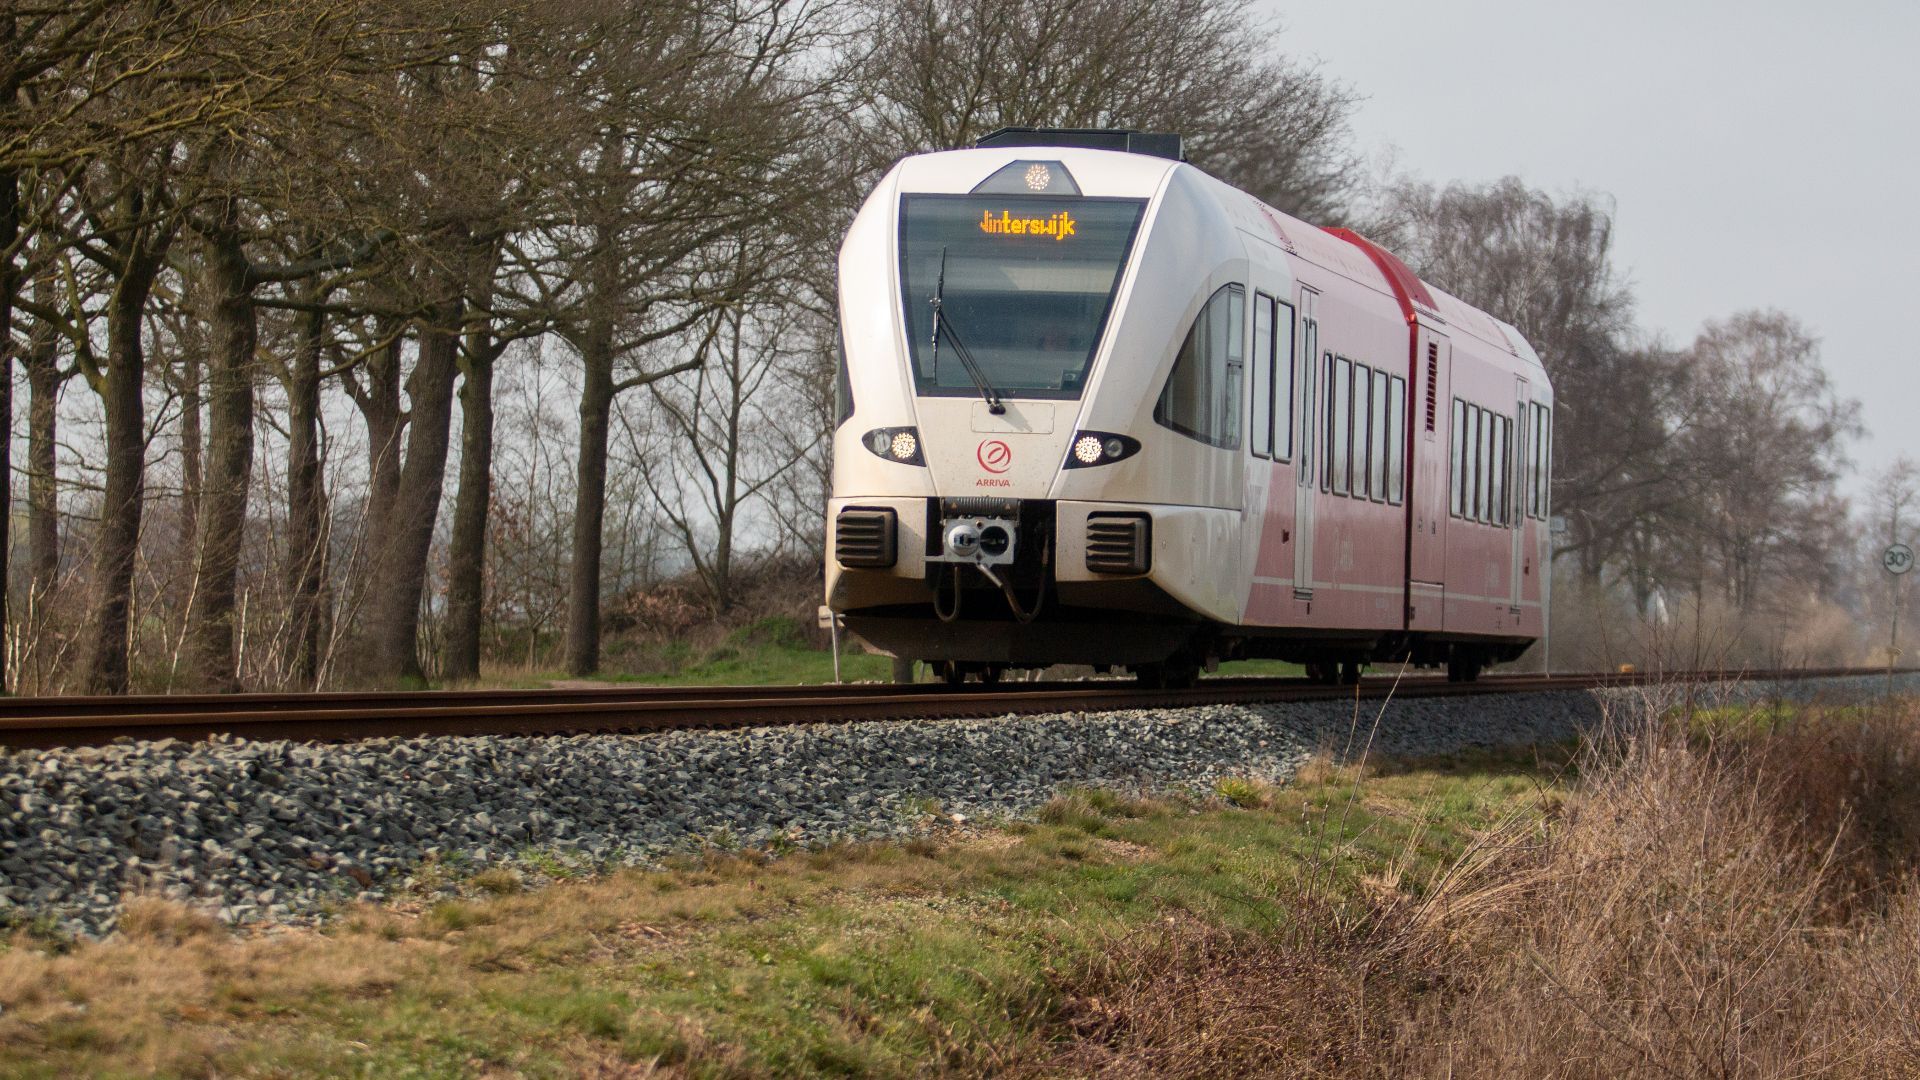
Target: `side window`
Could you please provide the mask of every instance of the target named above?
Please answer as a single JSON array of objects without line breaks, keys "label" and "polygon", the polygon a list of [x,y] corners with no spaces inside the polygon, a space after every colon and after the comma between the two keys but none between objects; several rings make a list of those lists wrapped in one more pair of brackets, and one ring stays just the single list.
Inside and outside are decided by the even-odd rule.
[{"label": "side window", "polygon": [[1507,436],[1509,421],[1505,416],[1490,413],[1489,418],[1493,423],[1490,518],[1492,523],[1503,527],[1507,525],[1506,502],[1506,478],[1508,470],[1508,447]]},{"label": "side window", "polygon": [[1330,491],[1334,457],[1333,445],[1334,425],[1333,388],[1335,373],[1335,360],[1332,352],[1325,352],[1318,367],[1320,386],[1321,413],[1317,427],[1321,444],[1320,456],[1320,487],[1322,491]]},{"label": "side window", "polygon": [[1544,407],[1536,403],[1531,406],[1531,448],[1532,474],[1528,492],[1528,512],[1537,519],[1545,516],[1544,494],[1547,481],[1547,445],[1544,419],[1546,412]]},{"label": "side window", "polygon": [[1390,424],[1389,419],[1389,377],[1386,372],[1376,370],[1373,374],[1372,417],[1370,428],[1370,495],[1376,501],[1385,500],[1388,494],[1388,455]]},{"label": "side window", "polygon": [[1298,471],[1299,485],[1310,488],[1314,482],[1314,467],[1317,462],[1318,403],[1316,395],[1318,369],[1317,352],[1317,319],[1303,319],[1303,336],[1299,365],[1301,392],[1301,403],[1298,411],[1300,436],[1299,443],[1300,467]]},{"label": "side window", "polygon": [[1539,479],[1540,497],[1540,514],[1543,519],[1550,513],[1551,501],[1551,490],[1552,412],[1550,407],[1540,405],[1541,455],[1541,466]]},{"label": "side window", "polygon": [[1330,396],[1332,415],[1330,443],[1331,459],[1330,473],[1332,489],[1336,494],[1349,494],[1351,477],[1353,364],[1345,358],[1336,358]]},{"label": "side window", "polygon": [[1465,439],[1466,459],[1466,492],[1464,496],[1463,516],[1471,520],[1478,520],[1481,512],[1480,461],[1479,455],[1480,439],[1480,411],[1478,407],[1468,404],[1467,409],[1467,431]]},{"label": "side window", "polygon": [[1153,413],[1154,421],[1181,434],[1223,449],[1238,449],[1240,441],[1240,384],[1243,366],[1244,290],[1238,285],[1228,285],[1215,292],[1202,309],[1182,345]]},{"label": "side window", "polygon": [[1539,408],[1538,404],[1530,404],[1524,414],[1524,422],[1527,432],[1527,459],[1528,465],[1527,486],[1524,494],[1526,515],[1535,517],[1539,516],[1539,486],[1541,443],[1538,421]]},{"label": "side window", "polygon": [[1508,526],[1517,526],[1522,515],[1519,511],[1519,494],[1520,444],[1523,440],[1516,417],[1509,416],[1502,419],[1507,433],[1507,453],[1506,466],[1507,480],[1503,502],[1503,513]]},{"label": "side window", "polygon": [[1455,517],[1463,516],[1464,509],[1463,496],[1465,489],[1464,447],[1465,425],[1465,407],[1460,398],[1454,398],[1452,404],[1450,478],[1450,514]]},{"label": "side window", "polygon": [[1486,465],[1480,461],[1480,450],[1486,441],[1486,430],[1480,421],[1480,405],[1467,405],[1467,516],[1476,521],[1486,518]]},{"label": "side window", "polygon": [[1532,464],[1531,457],[1532,443],[1529,423],[1530,405],[1522,403],[1516,417],[1513,428],[1515,441],[1513,449],[1516,470],[1511,490],[1512,512],[1511,517],[1516,525],[1521,524],[1524,517],[1528,515],[1527,493],[1531,490]]},{"label": "side window", "polygon": [[1367,498],[1370,494],[1369,431],[1371,416],[1372,370],[1366,365],[1356,364],[1354,369],[1353,414],[1351,465],[1351,493],[1358,498]]},{"label": "side window", "polygon": [[1251,365],[1251,396],[1252,414],[1250,435],[1250,452],[1255,456],[1265,458],[1273,456],[1273,405],[1272,384],[1273,300],[1262,293],[1256,292],[1254,302]]},{"label": "side window", "polygon": [[1404,501],[1405,440],[1406,432],[1406,383],[1403,377],[1393,376],[1390,383],[1387,434],[1387,462],[1386,493],[1387,501],[1397,506]]},{"label": "side window", "polygon": [[1274,457],[1281,461],[1292,461],[1294,448],[1295,383],[1294,364],[1295,311],[1291,304],[1276,302],[1273,375]]},{"label": "side window", "polygon": [[836,429],[850,419],[854,410],[854,403],[843,333],[836,338],[835,401]]},{"label": "side window", "polygon": [[1244,360],[1245,294],[1239,286],[1229,286],[1225,334],[1226,354],[1226,369],[1222,388],[1224,392],[1217,413],[1225,428],[1224,448],[1237,450],[1241,444],[1242,402],[1245,364]]},{"label": "side window", "polygon": [[1478,520],[1485,522],[1492,519],[1492,415],[1483,409],[1475,408],[1478,439],[1478,450],[1476,482],[1476,503]]}]

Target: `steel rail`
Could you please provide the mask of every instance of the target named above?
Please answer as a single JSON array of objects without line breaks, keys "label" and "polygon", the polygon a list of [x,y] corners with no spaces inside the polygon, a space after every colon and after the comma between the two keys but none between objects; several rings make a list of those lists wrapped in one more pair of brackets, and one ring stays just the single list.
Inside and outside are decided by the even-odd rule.
[{"label": "steel rail", "polygon": [[0,699],[0,747],[47,748],[106,744],[117,740],[200,739],[221,736],[254,740],[349,741],[381,737],[634,734],[693,728],[711,729],[912,718],[924,719],[1317,700],[1452,696],[1623,687],[1675,681],[1787,680],[1886,675],[1883,668],[1770,671],[1641,672],[1562,675],[1495,675],[1473,683],[1451,683],[1433,675],[1373,676],[1353,686],[1327,686],[1296,678],[1211,677],[1186,690],[1146,690],[1120,680],[979,685],[891,684],[729,687],[599,687],[546,690],[365,692]]}]

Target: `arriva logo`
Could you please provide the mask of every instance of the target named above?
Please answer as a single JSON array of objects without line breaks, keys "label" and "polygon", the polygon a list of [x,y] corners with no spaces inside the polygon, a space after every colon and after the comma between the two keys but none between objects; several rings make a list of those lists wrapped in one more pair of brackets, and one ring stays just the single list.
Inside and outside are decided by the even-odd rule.
[{"label": "arriva logo", "polygon": [[981,467],[991,473],[998,474],[1004,473],[1010,468],[1012,455],[1009,445],[1001,440],[991,439],[982,441],[979,445],[976,456]]}]

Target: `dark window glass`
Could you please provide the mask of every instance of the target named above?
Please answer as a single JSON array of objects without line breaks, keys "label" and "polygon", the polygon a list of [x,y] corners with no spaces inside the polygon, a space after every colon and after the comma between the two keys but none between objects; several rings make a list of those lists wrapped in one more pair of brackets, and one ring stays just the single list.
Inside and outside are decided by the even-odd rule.
[{"label": "dark window glass", "polygon": [[1457,518],[1464,515],[1463,497],[1466,487],[1464,443],[1466,425],[1464,403],[1458,398],[1454,398],[1452,407],[1450,478],[1450,513]]},{"label": "dark window glass", "polygon": [[1320,463],[1318,443],[1314,436],[1323,431],[1318,422],[1319,412],[1319,396],[1325,392],[1320,387],[1320,369],[1315,357],[1319,355],[1317,347],[1317,320],[1306,318],[1302,322],[1302,339],[1299,366],[1301,388],[1299,410],[1300,440],[1298,444],[1300,466],[1298,473],[1300,485],[1309,487],[1313,484],[1316,468]]},{"label": "dark window glass", "polygon": [[1338,357],[1332,384],[1333,435],[1331,441],[1333,460],[1331,472],[1332,490],[1339,494],[1349,494],[1351,480],[1352,432],[1353,410],[1352,406],[1353,368],[1351,361]]},{"label": "dark window glass", "polygon": [[1386,372],[1377,370],[1373,372],[1372,415],[1370,426],[1369,479],[1369,494],[1376,501],[1385,499],[1388,493],[1388,478],[1389,414],[1390,409],[1389,378]]},{"label": "dark window glass", "polygon": [[1480,409],[1470,403],[1467,407],[1467,431],[1465,439],[1466,458],[1466,492],[1464,497],[1463,516],[1471,520],[1479,520],[1481,516],[1480,423]]},{"label": "dark window glass", "polygon": [[1512,516],[1517,524],[1530,513],[1527,500],[1532,481],[1532,441],[1530,437],[1530,405],[1522,404],[1514,429],[1515,446],[1514,453],[1517,474],[1514,478],[1512,496]]},{"label": "dark window glass", "polygon": [[1394,375],[1391,380],[1388,427],[1387,478],[1387,497],[1389,502],[1397,505],[1403,503],[1404,493],[1405,440],[1406,432],[1406,384],[1403,378]]},{"label": "dark window glass", "polygon": [[1477,519],[1484,522],[1492,520],[1492,463],[1493,459],[1492,414],[1483,408],[1476,408],[1477,443],[1479,451],[1477,460],[1476,491]]},{"label": "dark window glass", "polygon": [[932,298],[940,292],[944,321],[971,354],[994,387],[1006,397],[1072,399],[1081,396],[1142,212],[1144,201],[1007,195],[947,196],[904,195],[900,231],[902,292],[916,389],[922,395],[968,396],[979,393],[946,334],[934,348]]},{"label": "dark window glass", "polygon": [[1507,462],[1508,458],[1507,433],[1509,422],[1505,416],[1489,413],[1489,418],[1492,422],[1491,461],[1490,481],[1491,485],[1489,517],[1493,524],[1505,526],[1506,522],[1505,506]]},{"label": "dark window glass", "polygon": [[1541,495],[1541,515],[1544,519],[1550,513],[1550,493],[1552,437],[1552,416],[1550,407],[1541,406],[1541,419],[1542,465],[1540,481]]},{"label": "dark window glass", "polygon": [[850,418],[854,410],[854,402],[843,335],[836,339],[835,398],[835,427],[842,425]]},{"label": "dark window glass", "polygon": [[1273,299],[1256,291],[1254,302],[1251,373],[1252,417],[1250,435],[1250,449],[1254,456],[1271,457],[1273,449]]},{"label": "dark window glass", "polygon": [[1351,448],[1351,490],[1354,497],[1365,498],[1369,496],[1369,431],[1371,408],[1372,373],[1370,368],[1357,363],[1354,367]]},{"label": "dark window glass", "polygon": [[1240,385],[1243,375],[1245,294],[1240,285],[1227,285],[1216,291],[1203,308],[1182,345],[1154,411],[1155,421],[1180,433],[1226,450],[1240,448]]},{"label": "dark window glass", "polygon": [[1275,416],[1274,455],[1277,460],[1290,461],[1294,451],[1295,369],[1294,355],[1295,315],[1292,305],[1281,302],[1276,305],[1274,344],[1274,372],[1273,409]]}]

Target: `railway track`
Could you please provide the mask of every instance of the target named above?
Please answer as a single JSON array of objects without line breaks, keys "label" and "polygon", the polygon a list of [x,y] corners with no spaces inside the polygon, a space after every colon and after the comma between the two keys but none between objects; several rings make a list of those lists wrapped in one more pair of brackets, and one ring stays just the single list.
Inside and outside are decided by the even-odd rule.
[{"label": "railway track", "polygon": [[100,696],[0,698],[0,747],[37,748],[97,745],[119,740],[235,738],[329,741],[445,735],[566,735],[651,732],[907,718],[923,719],[1357,698],[1426,697],[1590,689],[1672,681],[1787,680],[1887,674],[1885,669],[1810,669],[1787,671],[1718,671],[1489,676],[1475,683],[1450,683],[1435,675],[1373,676],[1354,686],[1323,686],[1295,678],[1212,677],[1183,690],[1144,690],[1121,680],[963,686],[872,684],[801,686],[645,687],[282,694]]}]

